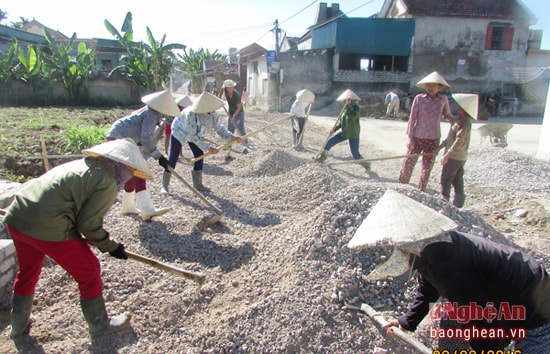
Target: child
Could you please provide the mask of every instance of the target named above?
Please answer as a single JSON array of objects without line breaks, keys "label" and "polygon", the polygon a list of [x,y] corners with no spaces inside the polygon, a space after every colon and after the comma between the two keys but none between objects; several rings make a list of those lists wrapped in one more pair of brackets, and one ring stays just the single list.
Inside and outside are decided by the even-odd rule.
[{"label": "child", "polygon": [[447,138],[441,143],[440,148],[445,147],[445,152],[440,163],[443,165],[441,177],[441,194],[448,200],[450,199],[451,187],[454,187],[454,194],[453,205],[458,208],[463,207],[465,201],[464,180],[464,166],[466,162],[473,119],[477,119],[478,107],[478,95],[465,93],[451,94],[458,106],[458,116],[453,122],[449,131]]}]

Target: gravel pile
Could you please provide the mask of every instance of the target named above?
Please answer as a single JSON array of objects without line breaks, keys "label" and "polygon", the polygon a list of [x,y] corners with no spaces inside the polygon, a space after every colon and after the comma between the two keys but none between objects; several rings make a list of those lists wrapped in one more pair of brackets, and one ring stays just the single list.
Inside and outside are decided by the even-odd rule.
[{"label": "gravel pile", "polygon": [[[311,161],[326,136],[326,131],[308,125],[305,153],[289,148],[290,130],[285,124],[280,130],[275,129],[261,133],[251,139],[257,149],[247,154],[234,153],[235,160],[225,161],[223,152],[206,159],[204,181],[212,190],[204,195],[224,212],[222,222],[207,228],[205,221],[216,214],[173,177],[170,196],[160,196],[161,169],[150,160],[157,179],[149,184],[155,204],[173,207],[172,212],[149,223],[120,215],[120,201],[116,202],[105,221],[112,237],[124,243],[127,249],[183,269],[205,273],[207,280],[199,294],[195,283],[131,260],[122,261],[100,254],[108,312],[113,315],[123,311],[132,313],[132,327],[120,334],[90,342],[78,303],[79,296],[76,284],[59,266],[47,261],[37,288],[32,333],[37,343],[29,352],[66,353],[367,353],[377,352],[414,353],[411,347],[390,339],[364,314],[344,309],[344,302],[367,302],[390,318],[403,312],[414,293],[415,280],[399,279],[367,283],[365,276],[389,254],[380,248],[353,252],[345,246],[370,210],[389,187],[438,210],[458,222],[461,230],[524,247],[513,237],[540,238],[534,254],[549,267],[549,244],[546,236],[548,212],[527,203],[550,198],[549,164],[499,148],[472,149],[467,168],[468,201],[462,211],[453,207],[438,194],[438,169],[434,170],[427,193],[421,193],[412,185],[396,184],[401,160],[391,160],[373,164],[371,174],[356,165],[340,165],[333,168]],[[2,304],[0,352],[16,353],[8,337],[8,304]],[[247,129],[251,132],[280,117],[274,114],[266,116],[249,111]],[[510,225],[511,213],[518,208],[529,208],[528,216],[538,220],[534,225],[524,221]],[[190,166],[182,159],[176,170],[190,182]],[[340,145],[331,150],[331,155],[349,156],[348,146]],[[413,335],[427,345],[431,344],[424,331],[419,330]]]}]

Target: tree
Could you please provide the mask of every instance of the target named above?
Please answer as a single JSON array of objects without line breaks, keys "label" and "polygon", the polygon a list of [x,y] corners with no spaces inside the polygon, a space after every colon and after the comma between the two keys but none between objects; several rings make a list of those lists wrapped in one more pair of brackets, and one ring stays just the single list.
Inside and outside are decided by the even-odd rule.
[{"label": "tree", "polygon": [[196,52],[192,49],[184,51],[183,55],[178,54],[178,56],[181,60],[181,67],[191,79],[191,88],[193,92],[201,92],[205,89],[206,81],[206,75],[204,71],[203,64],[204,60],[212,60],[225,61],[226,56],[217,52],[217,50],[212,53],[210,53],[208,49],[199,48]]},{"label": "tree", "polygon": [[57,44],[45,29],[43,32],[46,39],[49,44],[48,50],[50,51],[49,55],[43,55],[43,69],[45,74],[55,80],[62,82],[64,87],[68,104],[74,104],[79,103],[81,92],[85,97],[87,94],[87,83],[93,72],[94,68],[95,48],[88,49],[84,42],[80,42],[77,47],[77,53],[75,57],[71,55],[76,37],[75,32],[66,44]]},{"label": "tree", "polygon": [[36,100],[39,97],[38,93],[45,82],[45,76],[42,71],[42,62],[40,56],[40,52],[38,48],[34,46],[28,46],[26,55],[23,49],[20,46],[18,58],[19,60],[18,71],[21,80],[30,85],[33,94],[32,98]]},{"label": "tree", "polygon": [[13,89],[12,82],[17,79],[17,62],[16,58],[18,50],[18,44],[17,40],[14,40],[11,46],[4,55],[1,51],[0,54],[0,97],[4,98],[0,102],[4,103],[8,103],[13,97]]},{"label": "tree", "polygon": [[7,17],[8,13],[0,9],[0,24],[3,20],[7,19]]},{"label": "tree", "polygon": [[11,27],[18,29],[24,28],[23,27],[26,23],[30,22],[30,20],[26,18],[20,16],[20,21],[12,22],[11,23]]},{"label": "tree", "polygon": [[106,19],[104,23],[107,29],[119,42],[126,50],[127,54],[120,59],[124,63],[114,68],[109,75],[112,75],[117,72],[133,82],[138,92],[158,90],[162,88],[162,83],[169,78],[175,57],[172,49],[181,49],[185,50],[185,45],[179,44],[172,44],[164,45],[166,35],[163,36],[160,43],[156,41],[149,27],[147,27],[147,35],[149,44],[133,41],[132,13],[128,11],[121,28],[122,34]]}]

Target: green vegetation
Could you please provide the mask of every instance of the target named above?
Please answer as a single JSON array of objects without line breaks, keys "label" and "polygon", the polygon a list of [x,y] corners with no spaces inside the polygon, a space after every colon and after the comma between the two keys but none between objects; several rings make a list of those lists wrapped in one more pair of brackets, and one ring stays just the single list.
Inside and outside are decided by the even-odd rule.
[{"label": "green vegetation", "polygon": [[[25,108],[8,107],[0,109],[0,145],[4,148],[0,152],[0,179],[15,181],[19,181],[38,176],[44,172],[41,143],[41,135],[45,143],[47,155],[72,154],[79,153],[81,149],[104,141],[106,130],[117,119],[130,113],[132,109],[58,108]],[[49,159],[50,165],[54,166],[68,161],[68,159],[53,159]]]},{"label": "green vegetation", "polygon": [[64,152],[78,153],[82,150],[101,143],[105,141],[106,134],[110,127],[110,125],[96,126],[79,126],[75,125],[68,128],[65,132],[59,147]]}]

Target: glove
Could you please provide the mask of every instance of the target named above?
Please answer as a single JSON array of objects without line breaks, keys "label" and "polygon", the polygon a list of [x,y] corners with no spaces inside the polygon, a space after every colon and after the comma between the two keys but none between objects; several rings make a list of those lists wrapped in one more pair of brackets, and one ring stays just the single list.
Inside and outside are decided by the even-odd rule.
[{"label": "glove", "polygon": [[168,167],[169,165],[168,160],[163,156],[161,156],[158,161],[160,166],[162,166],[168,173],[169,171]]},{"label": "glove", "polygon": [[125,260],[129,258],[124,250],[124,246],[123,244],[119,244],[119,246],[113,251],[108,253],[111,255],[111,256],[116,258]]}]

